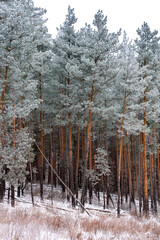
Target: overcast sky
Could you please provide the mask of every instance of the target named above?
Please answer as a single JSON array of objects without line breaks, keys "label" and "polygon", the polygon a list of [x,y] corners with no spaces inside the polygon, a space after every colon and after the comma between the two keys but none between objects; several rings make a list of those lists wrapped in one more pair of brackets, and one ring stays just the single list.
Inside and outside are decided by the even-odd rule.
[{"label": "overcast sky", "polygon": [[148,23],[152,31],[156,29],[160,33],[160,0],[34,0],[36,6],[42,7],[48,10],[47,11],[46,18],[48,18],[48,23],[47,25],[50,33],[55,37],[57,32],[55,28],[63,24],[67,11],[68,5],[75,9],[75,13],[79,23],[75,24],[77,29],[84,26],[86,22],[91,24],[93,20],[94,15],[99,9],[103,11],[104,15],[107,15],[108,23],[108,28],[110,32],[117,31],[121,28],[126,31],[129,37],[135,39],[137,36],[136,32],[137,28],[141,27],[144,21]]}]

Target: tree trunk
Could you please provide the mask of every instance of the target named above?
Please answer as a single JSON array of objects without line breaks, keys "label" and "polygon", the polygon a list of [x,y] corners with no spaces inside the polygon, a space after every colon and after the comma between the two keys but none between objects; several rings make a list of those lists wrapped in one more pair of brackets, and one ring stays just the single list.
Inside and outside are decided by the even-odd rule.
[{"label": "tree trunk", "polygon": [[[73,157],[72,146],[72,130],[71,117],[71,113],[68,114],[69,122],[69,127],[68,125],[69,129],[69,174],[70,188],[73,194],[74,192],[74,184],[73,180],[74,182],[73,175],[73,162],[72,155]],[[75,204],[75,199],[72,195],[72,205],[74,208]]]},{"label": "tree trunk", "polygon": [[[110,181],[108,180],[110,180],[108,175],[106,176],[106,180],[107,194],[107,208],[109,205],[109,199],[111,198],[110,193]],[[107,145],[107,135],[106,122],[104,122],[104,140],[105,150],[107,153],[107,157],[106,161],[108,162],[108,158]]]},{"label": "tree trunk", "polygon": [[5,182],[2,178],[0,181],[0,202],[3,202],[3,200],[5,192]]},{"label": "tree trunk", "polygon": [[91,123],[92,113],[92,109],[90,109],[89,112],[89,120],[87,128],[86,144],[86,150],[84,162],[83,172],[82,187],[81,202],[83,206],[85,202],[86,189],[88,187],[86,186],[87,184],[86,174],[87,172],[88,156],[89,148],[89,144],[91,136]]},{"label": "tree trunk", "polygon": [[[55,148],[54,133],[54,127],[52,127],[52,165],[55,171],[56,171],[56,163],[55,152]],[[52,175],[51,180],[53,177],[53,181],[55,188],[56,186],[56,177],[57,176],[53,175],[52,170],[51,172],[53,176]]]},{"label": "tree trunk", "polygon": [[[78,174],[79,162],[79,158],[80,144],[80,126],[78,123],[77,134],[77,145],[76,160],[76,198],[78,198]],[[78,114],[78,120],[80,120],[80,114]]]},{"label": "tree trunk", "polygon": [[40,196],[42,201],[43,199],[43,154],[41,153],[44,153],[44,146],[43,131],[43,119],[42,104],[42,99],[43,101],[42,94],[42,86],[41,73],[40,75],[40,101],[41,99],[40,106],[40,147],[41,151],[40,160]]},{"label": "tree trunk", "polygon": [[[60,175],[64,183],[65,183],[66,178],[65,177],[65,169],[64,154],[64,144],[65,146],[64,142],[64,138],[65,138],[64,134],[64,130],[63,126],[60,126],[59,133],[59,138],[60,152],[60,156],[62,164],[61,169],[61,173]],[[63,193],[65,192],[65,188],[63,184],[61,185],[62,187],[62,193]]]},{"label": "tree trunk", "polygon": [[123,110],[123,115],[122,120],[121,131],[120,146],[119,156],[118,163],[118,195],[117,210],[117,217],[120,217],[120,181],[121,165],[122,155],[123,145],[124,125],[124,117],[125,113],[126,101],[126,88],[124,91],[124,95]]},{"label": "tree trunk", "polygon": [[15,196],[14,187],[15,186],[11,185],[11,206],[14,207],[15,205]]},{"label": "tree trunk", "polygon": [[132,134],[130,138],[131,152],[131,164],[132,162],[131,172],[132,186],[132,197],[134,200],[134,192],[135,178],[135,169],[134,158],[133,143],[133,137]]},{"label": "tree trunk", "polygon": [[155,157],[155,153],[153,156],[152,171],[153,185],[153,198],[154,210],[153,208],[154,214],[157,214],[157,195],[156,180],[156,170]]},{"label": "tree trunk", "polygon": [[[14,99],[13,109],[14,113],[13,111],[13,144],[12,142],[13,151],[15,151],[15,147],[16,145],[15,141],[17,141],[15,139],[16,135],[15,137],[16,129],[16,124],[15,109],[15,101]],[[14,207],[15,205],[14,187],[15,186],[11,185],[11,206]],[[16,159],[16,156],[14,155],[13,161],[17,160]]]},{"label": "tree trunk", "polygon": [[[158,173],[158,201],[160,205],[160,162],[159,151],[159,147],[157,147],[157,159]],[[158,133],[157,134],[157,146],[159,144]]]},{"label": "tree trunk", "polygon": [[138,187],[137,180],[138,182],[137,177],[137,157],[136,144],[136,135],[134,138],[134,146],[135,160],[135,171],[136,185],[136,189],[135,193],[136,191],[136,196],[138,196]]},{"label": "tree trunk", "polygon": [[86,177],[87,169],[88,159],[89,147],[91,140],[91,131],[92,115],[92,107],[94,91],[94,79],[92,82],[92,87],[90,95],[90,102],[91,106],[90,104],[89,115],[89,119],[87,129],[86,146],[86,150],[84,162],[83,175],[82,183],[82,187],[81,202],[83,206],[85,202],[86,188],[87,181]]},{"label": "tree trunk", "polygon": [[29,162],[30,174],[31,188],[31,194],[32,204],[34,207],[34,201],[33,188],[33,181],[32,168],[32,164],[30,160],[30,151],[29,153]]},{"label": "tree trunk", "polygon": [[139,133],[139,212],[141,217],[142,205],[142,161],[141,146],[141,139],[142,133]]},{"label": "tree trunk", "polygon": [[[89,144],[89,170],[92,170],[92,142],[90,141],[92,141],[90,137]],[[92,180],[89,179],[89,204],[92,204]]]},{"label": "tree trunk", "polygon": [[153,213],[153,176],[152,178],[153,174],[152,176],[153,172],[153,168],[152,170],[153,166],[153,154],[150,154],[149,156],[150,170],[150,189],[151,203],[151,208]]},{"label": "tree trunk", "polygon": [[128,141],[127,142],[127,161],[128,169],[129,183],[129,199],[130,197],[129,202],[129,208],[131,211],[131,202],[135,201],[133,199],[133,198],[132,181],[131,166],[130,153],[130,149]]},{"label": "tree trunk", "polygon": [[7,83],[8,72],[9,66],[6,66],[5,73],[5,82],[3,84],[3,89],[1,99],[1,115],[3,113],[3,109],[5,97],[5,95]]}]

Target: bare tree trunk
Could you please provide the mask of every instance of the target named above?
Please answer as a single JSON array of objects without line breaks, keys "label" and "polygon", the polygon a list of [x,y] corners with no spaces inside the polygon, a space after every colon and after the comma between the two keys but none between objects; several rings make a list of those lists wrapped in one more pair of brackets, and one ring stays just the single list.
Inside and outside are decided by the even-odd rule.
[{"label": "bare tree trunk", "polygon": [[117,217],[120,217],[120,183],[121,167],[122,154],[123,146],[123,139],[124,135],[123,137],[124,133],[124,118],[126,103],[126,88],[124,91],[124,95],[123,110],[123,114],[121,128],[121,132],[120,145],[120,149],[118,163],[118,195],[117,210]]},{"label": "bare tree trunk", "polygon": [[30,159],[30,151],[29,153],[29,163],[30,173],[31,187],[31,194],[32,204],[34,207],[34,201],[33,188],[33,180],[32,169],[32,165]]},{"label": "bare tree trunk", "polygon": [[136,135],[134,138],[134,146],[135,160],[135,171],[136,185],[136,196],[138,196],[138,186],[137,173],[137,157],[136,144]]},{"label": "bare tree trunk", "polygon": [[102,184],[103,198],[103,208],[104,210],[106,205],[105,202],[105,189],[104,180],[104,176],[102,174],[101,178]]},{"label": "bare tree trunk", "polygon": [[139,212],[141,217],[142,205],[142,161],[141,146],[141,139],[142,133],[139,133]]},{"label": "bare tree trunk", "polygon": [[[64,140],[65,136],[64,135],[64,127],[62,126],[60,126],[59,133],[59,138],[60,152],[60,156],[62,164],[61,169],[61,177],[64,183],[65,183],[66,180],[65,175],[65,169],[66,171],[65,167],[66,165],[64,159],[64,149],[65,145]],[[61,185],[62,187],[62,195],[65,191],[65,188],[63,184]]]},{"label": "bare tree trunk", "polygon": [[157,214],[157,195],[156,180],[156,170],[155,157],[155,153],[153,156],[153,165],[152,170],[153,184],[153,198],[154,210],[154,214]]},{"label": "bare tree trunk", "polygon": [[11,185],[11,206],[14,207],[15,205],[15,196],[14,187],[15,186]]},{"label": "bare tree trunk", "polygon": [[[110,198],[112,202],[112,200],[110,194],[110,183],[109,179],[110,181],[108,174],[106,177],[107,194],[107,208],[109,205],[109,200]],[[107,135],[106,122],[104,122],[104,140],[105,150],[107,153],[107,157],[106,161],[108,162],[108,158],[107,145]]]},{"label": "bare tree trunk", "polygon": [[[55,170],[56,170],[56,163],[55,152],[55,148],[54,133],[54,127],[52,127],[52,165]],[[56,187],[56,176],[54,175],[53,174],[52,170],[51,172],[52,174],[53,176],[52,175],[51,180],[53,177],[53,182],[55,187]]]},{"label": "bare tree trunk", "polygon": [[[15,101],[14,99],[13,108],[13,112],[14,110],[13,115],[13,141],[12,145],[14,152],[15,150],[15,145],[16,147],[15,138],[16,128],[16,124],[15,109]],[[15,195],[14,191],[14,187],[15,186],[11,185],[11,206],[14,207],[15,205],[15,196],[14,193]],[[13,161],[17,160],[16,159],[15,155],[13,158]]]},{"label": "bare tree trunk", "polygon": [[[7,85],[7,81],[8,75],[9,66],[6,66],[5,69],[5,80],[3,84],[3,88],[2,95],[0,101],[0,111],[1,109],[0,115],[2,115],[4,110],[4,106],[5,94]],[[1,179],[0,180],[0,202],[2,202],[4,197],[5,191],[5,180]],[[4,142],[1,133],[0,136],[0,140],[2,144],[2,148],[4,146]],[[0,69],[0,80],[1,78],[1,67]],[[3,124],[4,124],[3,122],[1,127],[2,127],[3,130]]]},{"label": "bare tree trunk", "polygon": [[134,191],[135,179],[135,169],[134,158],[133,143],[133,138],[132,134],[130,138],[130,142],[131,148],[130,146],[131,150],[131,164],[132,162],[131,172],[132,186],[132,200],[134,200],[134,193],[135,195]]},{"label": "bare tree trunk", "polygon": [[151,207],[153,213],[153,178],[152,177],[153,171],[152,167],[153,169],[153,154],[150,154],[149,157],[149,161],[150,165],[149,163],[150,167],[150,189],[151,203]]},{"label": "bare tree trunk", "polygon": [[40,195],[42,201],[43,199],[43,154],[41,154],[44,153],[44,146],[43,131],[43,119],[42,104],[42,86],[41,73],[40,75],[40,101],[41,99],[40,106],[40,141],[41,145],[40,143],[41,151],[43,153],[41,153],[40,158],[41,159],[40,162]]},{"label": "bare tree trunk", "polygon": [[[77,135],[77,145],[76,160],[76,198],[78,198],[78,174],[79,162],[79,158],[80,144],[80,126],[78,122]],[[80,112],[78,115],[78,120],[80,120]]]},{"label": "bare tree trunk", "polygon": [[127,168],[127,152],[125,148],[125,146],[123,146],[123,154],[124,158],[123,156],[124,160],[124,190],[126,204],[128,201],[128,183]]},{"label": "bare tree trunk", "polygon": [[[73,163],[72,154],[73,156],[72,147],[72,133],[71,118],[71,113],[68,114],[69,122],[69,176],[70,186],[71,186],[70,188],[73,193],[74,193],[74,186],[73,171]],[[74,208],[75,204],[75,199],[72,195],[72,205]]]},{"label": "bare tree trunk", "polygon": [[[146,215],[147,214],[148,214],[149,209],[148,202],[148,195],[147,180],[147,163],[146,148],[146,134],[147,133],[143,132],[143,160],[144,176],[144,204],[143,209]],[[143,116],[144,122],[144,126],[146,126],[146,111],[144,107],[144,112]],[[144,93],[144,104],[146,101],[146,96],[145,94],[147,93]]]},{"label": "bare tree trunk", "polygon": [[130,153],[130,149],[128,141],[127,142],[127,157],[128,169],[129,183],[129,199],[130,197],[129,204],[129,208],[131,211],[131,203],[133,200],[133,196],[132,183],[132,179],[131,168]]},{"label": "bare tree trunk", "polygon": [[91,106],[90,104],[89,115],[89,119],[87,129],[86,146],[86,150],[84,162],[83,174],[82,185],[81,204],[82,202],[83,206],[85,202],[85,198],[87,187],[87,181],[86,177],[87,169],[88,159],[89,147],[91,140],[91,131],[92,115],[92,107],[94,91],[94,79],[92,82],[92,87],[90,95],[90,102]]},{"label": "bare tree trunk", "polygon": [[92,113],[92,109],[90,109],[89,112],[89,120],[87,129],[86,144],[86,150],[84,162],[83,172],[82,187],[81,202],[83,206],[85,202],[86,189],[87,191],[86,187],[87,189],[87,181],[86,177],[87,169],[88,160],[89,144],[91,136],[91,123]]},{"label": "bare tree trunk", "polygon": [[[158,201],[160,205],[160,163],[159,150],[159,146],[157,149],[157,159],[158,173]],[[159,144],[158,133],[157,134],[157,146]]]},{"label": "bare tree trunk", "polygon": [[5,95],[7,84],[8,72],[9,66],[6,66],[5,73],[5,80],[3,84],[3,89],[1,99],[1,115],[3,111],[4,102],[5,98]]}]

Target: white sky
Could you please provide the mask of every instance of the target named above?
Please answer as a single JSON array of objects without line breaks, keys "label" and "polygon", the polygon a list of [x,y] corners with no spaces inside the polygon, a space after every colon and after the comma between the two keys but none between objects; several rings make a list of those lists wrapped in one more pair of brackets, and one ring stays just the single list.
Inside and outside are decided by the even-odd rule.
[{"label": "white sky", "polygon": [[84,26],[86,22],[91,24],[93,20],[94,15],[99,9],[103,11],[104,15],[107,15],[108,23],[108,28],[110,32],[117,31],[121,28],[126,31],[129,37],[135,39],[137,36],[136,31],[138,27],[139,29],[145,20],[148,23],[152,31],[155,29],[158,30],[160,36],[160,0],[34,0],[36,6],[41,7],[47,9],[46,19],[48,17],[48,23],[47,25],[50,33],[55,37],[57,32],[56,28],[63,24],[67,11],[68,5],[75,9],[75,14],[78,19],[78,23],[75,25],[77,29]]}]

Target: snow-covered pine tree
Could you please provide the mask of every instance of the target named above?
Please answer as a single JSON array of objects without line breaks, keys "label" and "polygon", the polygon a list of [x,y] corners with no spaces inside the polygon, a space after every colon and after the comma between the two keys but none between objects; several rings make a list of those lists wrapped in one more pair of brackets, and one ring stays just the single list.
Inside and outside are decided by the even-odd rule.
[{"label": "snow-covered pine tree", "polygon": [[158,55],[159,47],[159,42],[160,38],[156,35],[159,33],[155,30],[151,32],[150,28],[146,22],[144,22],[140,29],[137,30],[138,37],[135,41],[137,56],[137,60],[139,64],[139,67],[141,71],[139,83],[143,87],[143,91],[140,99],[141,113],[141,119],[143,119],[143,127],[141,131],[143,138],[143,157],[144,179],[144,202],[143,209],[145,213],[148,213],[149,208],[148,203],[148,197],[147,174],[148,161],[147,152],[147,142],[149,141],[148,137],[159,121],[159,102],[158,100],[160,95],[158,86],[159,82],[159,53]]},{"label": "snow-covered pine tree", "polygon": [[75,78],[79,82],[80,86],[79,94],[81,92],[81,98],[79,103],[81,111],[84,111],[85,114],[84,119],[87,120],[86,140],[85,155],[83,171],[83,181],[81,201],[84,205],[86,190],[86,186],[87,181],[86,176],[87,165],[89,164],[89,169],[92,169],[91,151],[92,147],[91,143],[92,143],[91,137],[92,133],[91,129],[93,114],[104,114],[105,110],[107,111],[104,105],[105,101],[108,97],[107,91],[109,92],[110,87],[109,87],[112,81],[118,73],[116,62],[116,55],[119,49],[119,39],[120,31],[117,33],[109,33],[107,27],[107,17],[104,17],[102,11],[98,11],[94,18],[93,23],[94,28],[92,29],[90,25],[86,25],[83,29],[80,30],[79,35],[77,42],[78,51],[80,58],[79,62],[75,62],[74,65],[68,67],[70,71]]},{"label": "snow-covered pine tree", "polygon": [[[31,114],[34,109],[38,107],[39,101],[36,97],[38,80],[35,76],[35,72],[33,66],[35,63],[35,57],[38,53],[37,47],[44,38],[44,34],[46,31],[46,27],[44,27],[44,21],[42,18],[44,11],[34,7],[33,2],[24,0],[18,1],[9,1],[0,3],[0,20],[1,24],[0,35],[1,46],[0,44],[1,60],[1,91],[1,121],[0,125],[1,129],[1,178],[2,178],[8,181],[9,187],[12,186],[11,189],[12,205],[14,205],[14,186],[24,182],[27,174],[28,174],[27,167],[28,160],[33,161],[34,157],[32,144],[34,140],[33,135],[33,129],[31,129],[29,124],[32,115]],[[27,156],[30,151],[30,158]]]},{"label": "snow-covered pine tree", "polygon": [[[119,128],[120,142],[118,160],[117,164],[118,174],[118,203],[117,212],[118,218],[120,215],[120,181],[122,174],[121,172],[125,170],[121,168],[124,161],[127,161],[128,170],[129,174],[129,184],[130,208],[131,206],[131,201],[134,201],[134,185],[132,180],[133,178],[133,172],[134,164],[132,160],[132,171],[131,168],[130,157],[129,136],[130,134],[134,135],[138,134],[142,125],[141,121],[138,120],[138,115],[139,107],[138,100],[141,95],[142,88],[139,84],[139,67],[135,57],[134,48],[131,41],[128,40],[126,33],[124,33],[121,51],[118,57],[121,65],[120,69],[121,69],[116,79],[116,83],[113,91],[118,98],[115,103],[117,112],[115,116],[116,116],[115,120],[118,124]],[[125,160],[123,154],[125,147],[127,152]],[[122,199],[123,197],[121,193]],[[127,192],[128,195],[128,189]],[[125,137],[126,134],[126,139]]]},{"label": "snow-covered pine tree", "polygon": [[[57,81],[58,87],[59,95],[56,100],[59,107],[59,111],[56,117],[58,126],[59,126],[60,136],[59,143],[60,141],[60,151],[62,166],[61,168],[62,170],[63,181],[65,181],[65,172],[68,172],[69,180],[68,184],[72,192],[74,192],[73,166],[73,152],[72,131],[73,129],[72,124],[74,117],[74,106],[76,99],[77,94],[76,91],[76,87],[75,80],[66,67],[73,64],[75,58],[74,53],[74,49],[76,41],[76,34],[74,29],[74,25],[77,20],[75,16],[74,10],[69,6],[65,21],[58,31],[57,37],[54,41],[54,45],[53,52],[55,53],[55,57],[56,65],[57,69],[55,71],[56,75],[55,77]],[[65,154],[64,153],[65,149],[68,153],[68,162],[64,161]],[[65,141],[65,127],[68,126],[67,133],[67,137]],[[72,198],[72,203],[74,206],[74,198]],[[66,149],[65,142],[68,145]],[[66,177],[67,182],[68,181],[68,177]]]}]

